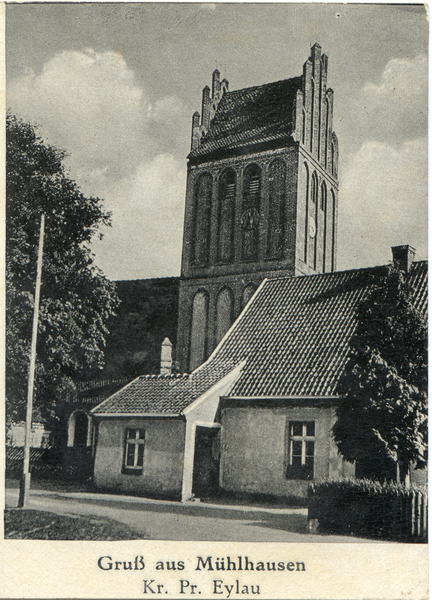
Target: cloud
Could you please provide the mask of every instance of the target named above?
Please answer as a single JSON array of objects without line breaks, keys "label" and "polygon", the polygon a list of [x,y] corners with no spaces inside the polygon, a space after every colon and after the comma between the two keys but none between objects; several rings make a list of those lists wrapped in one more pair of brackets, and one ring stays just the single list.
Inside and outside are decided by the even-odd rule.
[{"label": "cloud", "polygon": [[133,177],[120,181],[103,191],[107,209],[112,210],[113,227],[106,231],[103,240],[94,243],[94,249],[98,258],[98,264],[106,274],[113,279],[176,276],[180,275],[180,269],[186,177],[186,170],[182,161],[176,160],[172,154],[158,154],[151,160],[138,165]]},{"label": "cloud", "polygon": [[8,88],[8,105],[15,112],[40,125],[41,133],[49,142],[64,148],[70,153],[69,162],[73,170],[78,176],[91,168],[100,169],[108,168],[111,172],[123,174],[134,162],[135,150],[143,133],[145,109],[148,103],[147,95],[134,81],[134,74],[121,55],[114,52],[98,53],[88,49],[83,52],[67,51],[54,55],[43,67],[40,73],[29,72],[11,82]]},{"label": "cloud", "polygon": [[377,86],[371,83],[366,85],[363,93],[368,119],[375,139],[382,139],[381,135],[386,135],[387,139],[397,141],[408,138],[412,139],[423,135],[427,128],[427,96],[428,92],[427,77],[427,57],[422,55],[412,60],[392,59],[387,65],[382,76],[381,81]]},{"label": "cloud", "polygon": [[157,100],[155,104],[148,107],[148,119],[153,122],[175,124],[177,120],[184,116],[185,108],[184,104],[175,96],[167,96],[158,100]]},{"label": "cloud", "polygon": [[[43,67],[41,73],[28,72],[11,82],[8,88],[8,104],[13,111],[39,126],[40,133],[46,141],[67,151],[69,155],[65,161],[70,168],[71,177],[76,180],[83,192],[104,198],[104,208],[112,212],[112,228],[105,230],[103,241],[93,243],[97,263],[109,277],[117,279],[136,277],[179,275],[180,267],[186,169],[184,163],[175,159],[173,153],[178,145],[185,142],[180,135],[189,135],[189,115],[182,102],[175,96],[156,98],[151,105],[149,94],[135,82],[134,73],[120,54],[112,52],[98,53],[90,49],[81,52],[69,51],[54,55]],[[187,134],[181,125],[183,121],[187,122]]]},{"label": "cloud", "polygon": [[185,156],[190,146],[191,111],[188,108],[177,96],[170,95],[157,100],[149,107],[147,112],[148,126],[148,134],[154,139],[158,141],[158,146],[160,151],[166,153],[175,153],[180,156]]},{"label": "cloud", "polygon": [[360,94],[353,99],[348,108],[347,118],[342,126],[342,135],[345,147],[358,147],[359,143],[369,140],[379,141],[384,140],[390,143],[402,143],[407,139],[415,139],[423,136],[427,128],[427,113],[428,75],[427,56],[421,54],[414,59],[391,59],[387,64],[378,83],[367,82]]},{"label": "cloud", "polygon": [[410,244],[416,248],[418,258],[427,258],[427,139],[419,138],[396,146],[386,143],[372,141],[364,143],[348,164],[343,175],[339,198],[338,249],[338,256],[343,258],[337,266],[341,269],[386,264],[391,258],[390,246]]}]

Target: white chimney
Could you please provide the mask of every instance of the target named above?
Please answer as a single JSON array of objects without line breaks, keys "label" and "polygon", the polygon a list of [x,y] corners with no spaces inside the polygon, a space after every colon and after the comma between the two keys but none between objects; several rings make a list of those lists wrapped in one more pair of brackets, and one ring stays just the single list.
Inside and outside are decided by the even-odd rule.
[{"label": "white chimney", "polygon": [[161,349],[161,353],[160,374],[163,375],[172,375],[172,344],[167,336],[162,343]]}]

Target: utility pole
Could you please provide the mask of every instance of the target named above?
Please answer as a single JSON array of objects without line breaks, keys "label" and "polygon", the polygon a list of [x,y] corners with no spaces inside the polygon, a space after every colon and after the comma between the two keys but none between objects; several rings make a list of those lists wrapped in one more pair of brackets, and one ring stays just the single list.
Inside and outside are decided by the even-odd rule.
[{"label": "utility pole", "polygon": [[20,486],[20,490],[18,504],[18,508],[25,507],[30,488],[31,473],[30,470],[30,456],[33,404],[34,382],[36,359],[36,347],[39,316],[40,292],[43,256],[43,246],[44,234],[45,216],[42,212],[40,227],[39,245],[38,249],[37,270],[35,290],[33,322],[31,348],[28,381],[28,387],[26,417],[25,435],[23,465],[23,471]]}]

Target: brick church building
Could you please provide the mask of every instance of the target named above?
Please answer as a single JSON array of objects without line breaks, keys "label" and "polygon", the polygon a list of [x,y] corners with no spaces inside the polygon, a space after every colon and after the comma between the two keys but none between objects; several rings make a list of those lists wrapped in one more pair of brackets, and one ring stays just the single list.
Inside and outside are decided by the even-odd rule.
[{"label": "brick church building", "polygon": [[263,280],[282,275],[308,275],[335,271],[336,266],[338,187],[337,171],[338,143],[333,128],[333,90],[327,87],[328,58],[315,43],[300,76],[255,87],[229,92],[227,80],[220,81],[219,71],[213,72],[212,91],[207,86],[203,89],[201,115],[194,113],[192,121],[192,140],[188,165],[177,344],[177,355],[181,371],[193,371],[210,355]]},{"label": "brick church building", "polygon": [[[348,357],[350,339],[355,330],[358,304],[385,275],[385,267],[336,272],[338,197],[338,141],[333,129],[333,91],[327,87],[328,58],[315,43],[300,76],[232,92],[215,70],[211,88],[203,89],[201,114],[193,114],[191,150],[188,156],[182,268],[178,291],[178,324],[174,350],[167,339],[163,345],[163,362],[160,374],[142,374],[91,410],[95,484],[100,488],[138,494],[176,497],[182,500],[219,491],[287,496],[304,496],[311,480],[354,475],[356,469],[339,455],[331,433],[338,401],[337,386]],[[394,259],[405,269],[415,291],[417,309],[427,310],[427,263],[415,261],[411,246],[394,247]]]}]

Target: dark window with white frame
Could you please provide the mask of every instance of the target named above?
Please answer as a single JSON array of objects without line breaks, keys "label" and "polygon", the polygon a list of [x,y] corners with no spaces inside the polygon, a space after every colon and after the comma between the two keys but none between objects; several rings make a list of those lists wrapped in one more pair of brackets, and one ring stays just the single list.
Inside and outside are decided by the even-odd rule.
[{"label": "dark window with white frame", "polygon": [[233,170],[229,170],[222,174],[219,186],[219,223],[218,246],[218,260],[225,263],[234,261],[234,235],[236,186],[236,176]]},{"label": "dark window with white frame", "polygon": [[144,460],[145,434],[145,430],[143,429],[128,428],[126,431],[125,452],[124,461],[124,469],[128,472],[133,472],[138,473],[142,472]]},{"label": "dark window with white frame", "polygon": [[243,187],[242,216],[241,217],[242,239],[242,260],[249,261],[258,259],[260,216],[261,174],[261,168],[256,164],[251,164],[246,167],[244,174]]},{"label": "dark window with white frame", "polygon": [[315,439],[315,421],[289,421],[288,457],[287,478],[292,479],[302,479],[309,480],[313,479],[314,473]]}]

